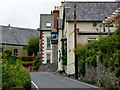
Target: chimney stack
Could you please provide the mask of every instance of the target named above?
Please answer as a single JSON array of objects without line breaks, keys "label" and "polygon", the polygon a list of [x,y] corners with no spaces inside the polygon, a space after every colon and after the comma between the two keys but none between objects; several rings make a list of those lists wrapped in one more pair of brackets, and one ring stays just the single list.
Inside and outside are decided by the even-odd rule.
[{"label": "chimney stack", "polygon": [[62,0],[61,4],[62,8],[64,6],[64,2]]},{"label": "chimney stack", "polygon": [[57,17],[59,17],[59,7],[57,6],[55,6],[55,10],[53,11],[54,17],[54,29],[57,29]]}]

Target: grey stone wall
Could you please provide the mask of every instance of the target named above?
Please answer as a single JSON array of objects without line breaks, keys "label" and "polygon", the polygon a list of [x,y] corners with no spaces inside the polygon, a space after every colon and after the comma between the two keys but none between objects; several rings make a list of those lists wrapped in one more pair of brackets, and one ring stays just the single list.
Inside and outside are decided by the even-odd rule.
[{"label": "grey stone wall", "polygon": [[97,67],[96,68],[92,66],[89,66],[89,68],[86,64],[85,67],[86,74],[84,76],[80,76],[79,79],[81,81],[86,81],[86,80],[90,81],[94,81],[97,85],[101,87],[114,88],[119,87],[118,83],[119,85],[119,79],[114,76],[112,72],[110,72],[109,68],[105,68],[97,58]]},{"label": "grey stone wall", "polygon": [[54,64],[57,64],[58,56],[58,44],[52,44],[52,59]]},{"label": "grey stone wall", "polygon": [[58,68],[57,64],[43,64],[41,65],[40,66],[39,71],[42,72],[56,72],[57,70],[57,66]]}]

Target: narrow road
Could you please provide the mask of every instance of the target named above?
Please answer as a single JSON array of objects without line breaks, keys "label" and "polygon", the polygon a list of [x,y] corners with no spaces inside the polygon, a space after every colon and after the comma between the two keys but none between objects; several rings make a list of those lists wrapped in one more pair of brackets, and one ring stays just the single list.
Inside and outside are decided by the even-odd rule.
[{"label": "narrow road", "polygon": [[90,89],[91,87],[91,90],[97,89],[99,88],[94,87],[94,86],[83,83],[76,80],[71,79],[60,76],[57,76],[51,73],[47,72],[31,72],[30,75],[31,75],[31,79],[33,83],[32,88],[38,87],[39,89],[36,89],[37,90],[41,90],[40,88],[67,88],[65,89],[70,88],[77,88],[75,90],[78,88],[89,88]]}]

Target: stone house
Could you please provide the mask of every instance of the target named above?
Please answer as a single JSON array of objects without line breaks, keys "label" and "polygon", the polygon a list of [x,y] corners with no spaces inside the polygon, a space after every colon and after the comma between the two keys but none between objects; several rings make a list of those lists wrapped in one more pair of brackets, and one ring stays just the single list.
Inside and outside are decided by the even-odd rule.
[{"label": "stone house", "polygon": [[[52,43],[51,36],[52,32],[53,34],[53,35],[57,33],[57,16],[59,15],[59,11],[57,7],[56,6],[54,11],[51,11],[51,14],[40,14],[40,28],[37,30],[40,30],[40,50],[39,50],[41,54],[41,62],[44,64],[57,63],[57,50],[58,46],[57,48],[57,43]],[[57,36],[54,37],[57,38]]]},{"label": "stone house", "polygon": [[0,35],[1,33],[0,38],[0,52],[2,52],[4,50],[8,50],[8,49],[12,50],[12,54],[18,56],[28,56],[28,55],[27,51],[22,48],[26,45],[28,45],[29,38],[33,37],[33,36],[37,37],[37,33],[39,36],[39,31],[38,31],[34,29],[23,28],[15,27],[11,27],[10,25],[6,26],[2,26],[1,24],[0,29]]},{"label": "stone house", "polygon": [[[107,36],[108,34],[108,27],[104,25],[102,25],[102,21],[107,17],[111,15],[119,6],[120,8],[120,3],[118,2],[76,2],[76,10],[77,14],[76,15],[77,21],[76,26],[77,24],[77,44],[86,44],[92,41],[100,39],[99,38],[99,34]],[[66,75],[74,75],[75,73],[75,55],[74,51],[75,47],[74,28],[74,2],[64,1],[66,2],[62,2],[60,8],[60,12],[58,20],[58,71],[64,71],[68,74]],[[111,26],[111,33],[113,33],[115,29],[112,24]]]}]

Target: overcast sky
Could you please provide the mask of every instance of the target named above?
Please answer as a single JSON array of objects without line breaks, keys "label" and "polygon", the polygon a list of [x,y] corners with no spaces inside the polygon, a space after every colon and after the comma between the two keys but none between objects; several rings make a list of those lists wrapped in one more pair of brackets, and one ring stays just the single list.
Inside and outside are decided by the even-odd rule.
[{"label": "overcast sky", "polygon": [[[65,1],[63,0],[0,0],[0,25],[6,25],[10,24],[11,26],[25,28],[30,28],[35,29],[39,28],[40,20],[40,14],[49,14],[52,12],[50,11],[54,9],[54,6],[59,6],[61,5],[61,1]],[[114,0],[99,0],[102,1],[116,1]],[[74,1],[72,0],[64,0],[67,1]],[[76,1],[81,1],[79,0],[73,0]],[[92,0],[86,0],[89,1],[94,1]],[[98,0],[93,0],[96,1]],[[85,0],[81,0],[83,1]]]}]

